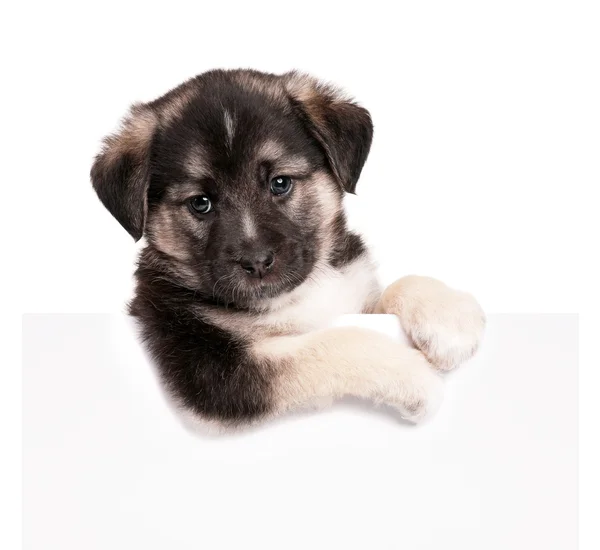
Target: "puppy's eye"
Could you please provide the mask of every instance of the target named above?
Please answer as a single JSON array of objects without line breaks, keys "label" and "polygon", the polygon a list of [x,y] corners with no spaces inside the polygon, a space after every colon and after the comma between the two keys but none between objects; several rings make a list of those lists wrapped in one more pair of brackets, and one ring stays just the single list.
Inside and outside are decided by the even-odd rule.
[{"label": "puppy's eye", "polygon": [[188,200],[189,207],[192,212],[198,214],[206,214],[212,210],[212,204],[209,198],[203,194],[199,196],[195,196]]},{"label": "puppy's eye", "polygon": [[288,176],[278,176],[270,180],[270,188],[271,192],[275,195],[283,195],[289,193],[292,187],[292,179]]}]

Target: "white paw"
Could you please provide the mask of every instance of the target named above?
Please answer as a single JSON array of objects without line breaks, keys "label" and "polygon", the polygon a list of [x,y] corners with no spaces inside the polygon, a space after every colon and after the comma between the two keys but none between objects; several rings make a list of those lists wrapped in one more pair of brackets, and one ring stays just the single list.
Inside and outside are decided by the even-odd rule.
[{"label": "white paw", "polygon": [[412,355],[411,363],[402,365],[401,376],[388,390],[391,394],[387,395],[385,401],[399,410],[402,417],[414,423],[418,423],[433,417],[440,407],[443,400],[444,381],[434,370],[422,353],[417,350],[410,350]]},{"label": "white paw", "polygon": [[415,346],[422,351],[433,365],[444,372],[450,370],[471,358],[477,350],[482,339],[485,326],[485,315],[479,304],[470,294],[452,289],[440,281],[428,277],[410,276],[401,279],[386,289],[382,295],[381,302],[386,313],[393,313],[399,316],[403,328]]}]

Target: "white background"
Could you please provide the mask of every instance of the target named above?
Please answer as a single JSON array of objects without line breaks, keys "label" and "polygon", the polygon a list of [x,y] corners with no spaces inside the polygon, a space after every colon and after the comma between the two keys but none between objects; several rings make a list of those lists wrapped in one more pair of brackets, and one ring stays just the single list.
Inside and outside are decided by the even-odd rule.
[{"label": "white background", "polygon": [[[582,355],[592,353],[589,376],[597,376],[596,333],[591,323],[599,301],[591,290],[599,275],[592,263],[597,259],[600,114],[598,11],[596,2],[519,1],[493,2],[394,2],[323,2],[155,3],[150,2],[26,3],[1,8],[2,65],[8,76],[2,86],[2,181],[5,191],[2,220],[8,312],[39,311],[75,312],[120,311],[131,290],[130,274],[137,247],[98,202],[89,185],[88,170],[101,138],[112,129],[132,101],[152,99],[192,75],[212,67],[252,67],[276,72],[298,67],[343,86],[371,111],[376,127],[373,149],[358,188],[359,195],[348,200],[352,221],[373,244],[385,283],[410,272],[435,276],[474,293],[488,312],[582,312],[582,333],[591,336],[581,347]],[[594,383],[582,383],[582,402],[591,415]],[[18,395],[18,387],[1,400],[3,408]],[[18,343],[18,327],[5,338],[10,343]],[[593,448],[581,455],[592,463]],[[594,495],[586,483],[581,494]],[[4,418],[15,416],[7,407]]]},{"label": "white background", "polygon": [[[401,422],[390,411],[350,401],[319,413],[299,413],[239,434],[212,437],[187,432],[169,408],[128,323],[120,316],[87,315],[27,316],[24,320],[24,537],[26,550],[216,549],[303,550],[307,549],[514,550],[575,550],[577,538],[577,316],[499,315],[490,317],[485,343],[477,358],[446,378],[446,398],[437,416],[418,428]],[[383,323],[388,316],[358,316],[393,336],[397,325]]]}]

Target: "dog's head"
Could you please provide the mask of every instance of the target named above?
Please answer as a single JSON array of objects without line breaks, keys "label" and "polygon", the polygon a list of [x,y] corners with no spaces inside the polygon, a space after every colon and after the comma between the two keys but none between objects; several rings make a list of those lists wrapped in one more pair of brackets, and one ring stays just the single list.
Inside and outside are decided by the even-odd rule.
[{"label": "dog's head", "polygon": [[136,241],[146,234],[149,245],[158,250],[179,281],[206,297],[246,307],[262,299],[274,297],[299,285],[328,251],[331,227],[340,223],[343,191],[353,192],[368,154],[373,131],[369,113],[332,88],[296,71],[279,76],[251,71],[210,71],[187,82],[153,102],[133,106],[120,131],[105,139],[103,151],[98,155],[91,171],[93,186],[104,205]]}]

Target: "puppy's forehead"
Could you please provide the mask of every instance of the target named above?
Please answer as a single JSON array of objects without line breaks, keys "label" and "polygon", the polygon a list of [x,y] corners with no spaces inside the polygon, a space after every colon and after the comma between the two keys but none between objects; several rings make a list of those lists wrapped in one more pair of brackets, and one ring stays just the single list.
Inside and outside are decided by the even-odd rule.
[{"label": "puppy's forehead", "polygon": [[[291,149],[286,142],[280,139],[266,139],[252,144],[248,144],[243,154],[231,155],[232,159],[239,163],[250,162],[255,165],[265,165],[275,172],[300,176],[308,175],[315,166],[315,159],[311,156],[309,151]],[[219,171],[220,164],[213,161],[224,153],[220,151],[215,155],[209,148],[199,144],[194,144],[187,149],[183,159],[183,167],[187,175],[194,179],[202,179],[214,177],[215,173]]]},{"label": "puppy's forehead", "polygon": [[234,81],[226,83],[220,82],[217,91],[206,85],[193,97],[177,119],[173,120],[166,132],[170,155],[178,157],[180,166],[186,174],[195,179],[209,178],[215,175],[238,172],[258,163],[267,163],[297,173],[306,173],[313,165],[321,163],[322,154],[285,97],[275,96],[247,86],[244,82]]}]

